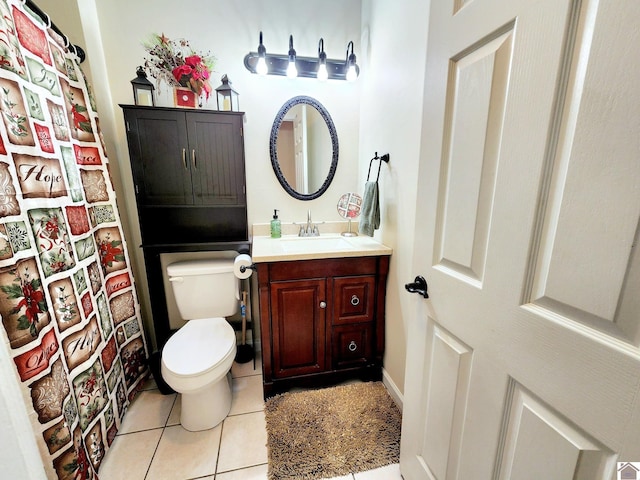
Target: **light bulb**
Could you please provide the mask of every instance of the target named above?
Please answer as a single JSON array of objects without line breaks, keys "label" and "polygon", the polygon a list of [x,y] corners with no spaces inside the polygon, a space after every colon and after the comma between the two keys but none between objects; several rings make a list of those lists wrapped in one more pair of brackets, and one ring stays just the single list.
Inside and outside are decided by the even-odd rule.
[{"label": "light bulb", "polygon": [[266,61],[264,57],[259,57],[256,66],[256,73],[260,74],[261,75],[265,75],[268,73],[268,69]]},{"label": "light bulb", "polygon": [[326,64],[321,63],[318,68],[317,73],[317,79],[320,81],[326,81],[328,78],[328,72],[326,66]]},{"label": "light bulb", "polygon": [[350,65],[352,66],[349,66],[346,76],[346,79],[349,81],[354,81],[356,80],[358,75],[357,74],[356,69],[354,65]]},{"label": "light bulb", "polygon": [[290,61],[287,68],[286,73],[287,77],[290,78],[296,78],[298,74],[297,69],[295,63],[295,61]]}]

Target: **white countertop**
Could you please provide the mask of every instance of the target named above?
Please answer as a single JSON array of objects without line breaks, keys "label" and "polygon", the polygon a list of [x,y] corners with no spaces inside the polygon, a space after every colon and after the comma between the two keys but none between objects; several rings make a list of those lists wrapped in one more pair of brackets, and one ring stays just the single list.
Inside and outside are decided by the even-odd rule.
[{"label": "white countertop", "polygon": [[352,237],[346,237],[336,233],[324,233],[317,237],[299,237],[295,235],[284,235],[280,238],[276,239],[266,236],[253,236],[252,247],[252,258],[254,263],[315,259],[370,256],[391,255],[392,249],[386,246],[370,237],[361,235]]}]

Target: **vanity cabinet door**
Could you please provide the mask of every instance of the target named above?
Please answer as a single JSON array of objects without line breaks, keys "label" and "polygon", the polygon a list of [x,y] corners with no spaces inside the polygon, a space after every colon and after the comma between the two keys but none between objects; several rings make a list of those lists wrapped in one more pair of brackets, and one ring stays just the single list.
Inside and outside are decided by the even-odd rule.
[{"label": "vanity cabinet door", "polygon": [[272,374],[275,379],[321,372],[325,371],[326,319],[326,279],[321,279],[300,280],[271,282],[270,289],[273,368]]}]

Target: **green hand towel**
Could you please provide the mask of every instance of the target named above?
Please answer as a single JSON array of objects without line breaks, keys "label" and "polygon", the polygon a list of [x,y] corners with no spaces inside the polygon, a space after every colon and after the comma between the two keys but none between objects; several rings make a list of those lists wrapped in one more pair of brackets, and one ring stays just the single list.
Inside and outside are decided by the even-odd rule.
[{"label": "green hand towel", "polygon": [[371,181],[365,184],[359,227],[359,232],[369,236],[373,236],[374,230],[379,228],[380,224],[380,215],[379,198],[378,183]]}]

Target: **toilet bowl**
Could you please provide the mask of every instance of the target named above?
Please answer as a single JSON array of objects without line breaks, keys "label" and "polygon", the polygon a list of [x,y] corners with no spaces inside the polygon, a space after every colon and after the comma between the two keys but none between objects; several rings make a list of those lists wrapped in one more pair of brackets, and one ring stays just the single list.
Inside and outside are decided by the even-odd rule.
[{"label": "toilet bowl", "polygon": [[169,264],[166,269],[177,306],[183,323],[179,324],[170,323],[171,328],[178,330],[169,339],[162,350],[161,371],[164,381],[182,396],[181,413],[181,424],[186,430],[195,431],[210,429],[220,423],[228,414],[231,404],[230,370],[236,353],[236,338],[234,330],[225,318],[237,313],[239,296],[239,279],[234,275],[233,258],[218,258],[216,259],[188,260]]},{"label": "toilet bowl", "polygon": [[232,393],[229,374],[236,352],[236,338],[234,330],[226,320],[218,317],[190,320],[168,340],[162,351],[161,372],[166,383],[182,395],[181,416],[181,424],[186,430],[193,431],[207,430],[216,426],[226,417],[231,407]]}]

